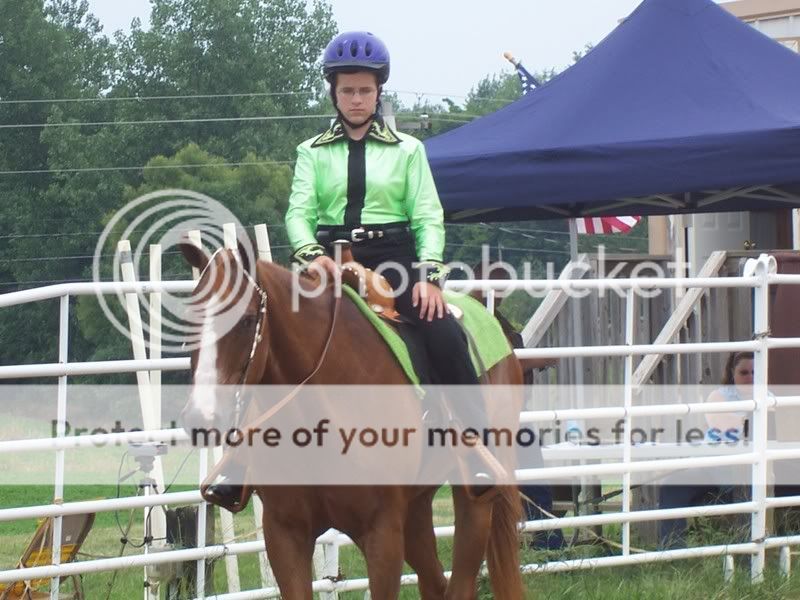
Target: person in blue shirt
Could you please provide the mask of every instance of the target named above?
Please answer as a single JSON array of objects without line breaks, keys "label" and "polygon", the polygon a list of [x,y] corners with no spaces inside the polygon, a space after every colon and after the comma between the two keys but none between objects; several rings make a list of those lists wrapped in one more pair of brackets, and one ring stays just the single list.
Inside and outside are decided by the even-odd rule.
[{"label": "person in blue shirt", "polygon": [[[707,398],[706,402],[720,402],[746,400],[753,398],[753,368],[754,356],[752,352],[730,353],[725,365],[720,387],[714,390]],[[704,505],[715,503],[735,501],[736,489],[729,485],[715,485],[710,483],[706,485],[661,485],[659,492],[659,508],[663,509]],[[707,428],[706,442],[713,444],[727,443],[732,444],[748,438],[748,421],[745,413],[706,413]],[[686,518],[663,520],[659,521],[659,543],[662,548],[676,548],[685,547]]]}]

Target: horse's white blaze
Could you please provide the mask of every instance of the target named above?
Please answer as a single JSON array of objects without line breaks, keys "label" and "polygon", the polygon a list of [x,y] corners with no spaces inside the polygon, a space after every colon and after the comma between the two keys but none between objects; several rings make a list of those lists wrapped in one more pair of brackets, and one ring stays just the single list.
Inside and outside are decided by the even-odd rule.
[{"label": "horse's white blaze", "polygon": [[198,361],[194,379],[194,387],[192,397],[196,409],[200,411],[204,418],[210,421],[213,419],[216,409],[216,402],[215,387],[218,382],[217,357],[217,336],[215,330],[214,308],[217,303],[216,294],[209,303],[203,325]]}]

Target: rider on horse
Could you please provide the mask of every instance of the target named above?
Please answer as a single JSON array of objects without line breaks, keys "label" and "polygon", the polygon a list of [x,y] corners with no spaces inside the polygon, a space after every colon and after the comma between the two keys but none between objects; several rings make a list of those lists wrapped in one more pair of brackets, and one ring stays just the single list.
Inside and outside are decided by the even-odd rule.
[{"label": "rider on horse", "polygon": [[[442,263],[445,240],[443,212],[423,145],[417,138],[391,130],[380,114],[380,97],[390,72],[390,54],[382,41],[371,33],[358,31],[340,34],[327,45],[323,60],[324,74],[330,86],[330,95],[339,116],[327,131],[300,144],[286,221],[288,235],[296,260],[336,277],[339,267],[330,257],[334,241],[350,241],[353,259],[369,269],[379,269],[397,294],[394,305],[399,313],[412,321],[421,333],[439,384],[476,386],[479,382],[471,361],[465,332],[448,310],[441,291],[449,269]],[[448,402],[449,413],[462,425],[483,423],[485,408],[478,388]],[[489,485],[493,478],[489,469],[473,456],[470,476]]]},{"label": "rider on horse", "polygon": [[[478,386],[464,331],[446,307],[441,288],[449,271],[442,261],[445,238],[442,208],[422,143],[414,137],[391,130],[380,114],[380,97],[390,71],[390,54],[382,41],[369,32],[346,32],[333,39],[324,51],[324,72],[338,117],[326,131],[300,144],[289,203],[285,219],[294,259],[314,271],[323,271],[335,279],[341,268],[329,255],[336,241],[350,241],[353,259],[373,271],[382,265],[381,273],[396,292],[395,309],[416,324],[440,384]],[[460,427],[484,423],[485,407],[478,387],[449,400],[446,409]],[[472,482],[482,482],[471,488],[478,495],[492,486],[498,473],[475,451],[466,458]],[[238,493],[240,487],[222,484],[210,487],[211,494],[224,497]]]}]

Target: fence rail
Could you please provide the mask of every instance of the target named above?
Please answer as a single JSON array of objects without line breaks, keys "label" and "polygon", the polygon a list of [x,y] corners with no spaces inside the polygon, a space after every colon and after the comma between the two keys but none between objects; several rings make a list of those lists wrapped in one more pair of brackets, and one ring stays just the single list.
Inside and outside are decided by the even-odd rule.
[{"label": "fence rail", "polygon": [[[800,275],[776,275],[772,258],[765,255],[751,261],[742,277],[593,279],[533,281],[459,281],[448,284],[454,289],[562,291],[605,290],[622,294],[626,303],[633,303],[633,292],[664,289],[753,288],[754,339],[735,342],[701,342],[665,344],[633,344],[634,317],[629,304],[625,314],[626,344],[575,348],[561,347],[517,350],[519,357],[623,357],[741,351],[751,351],[755,354],[754,399],[720,404],[681,403],[652,406],[631,406],[632,370],[628,365],[620,406],[597,409],[568,409],[523,412],[521,422],[616,417],[624,421],[623,443],[612,450],[621,454],[621,462],[518,470],[520,480],[540,480],[556,475],[623,475],[623,509],[621,513],[547,519],[525,523],[521,530],[532,532],[551,529],[622,523],[622,556],[522,566],[526,573],[637,564],[695,557],[750,554],[752,581],[762,580],[766,548],[800,545],[800,536],[766,537],[766,513],[767,509],[800,505],[800,497],[769,498],[766,489],[769,461],[800,457],[800,450],[770,448],[767,438],[767,411],[773,407],[800,406],[800,397],[772,398],[767,395],[767,350],[800,347],[800,338],[771,338],[767,326],[770,285],[800,285]],[[633,460],[634,447],[628,434],[633,416],[676,415],[732,412],[747,411],[754,414],[752,442],[747,452],[700,457]],[[752,465],[752,500],[728,505],[656,510],[630,510],[630,474],[661,468],[681,468],[731,464]],[[751,514],[751,542],[745,543],[658,552],[631,553],[629,523],[724,514]],[[116,559],[99,559],[0,572],[0,582],[46,577],[56,578],[68,575],[191,560],[204,561],[216,557],[264,551],[262,541],[254,541],[148,553]],[[0,295],[0,307],[61,298],[60,349],[66,346],[69,300],[71,296],[106,294],[188,293],[195,283],[190,281],[64,284]],[[188,358],[69,363],[61,355],[59,364],[0,366],[0,379],[59,376],[64,388],[59,402],[66,402],[66,377],[77,375],[188,369]],[[0,522],[25,518],[181,504],[202,503],[198,491],[129,498],[1,509]],[[59,453],[100,443],[122,444],[131,441],[186,441],[188,436],[179,429],[126,433],[0,442],[0,454],[47,450]],[[367,588],[367,579],[336,582],[324,579],[314,583],[314,590],[328,593]],[[277,590],[270,587],[214,596],[231,600],[278,596]],[[334,549],[352,542],[344,536],[330,531],[317,541],[325,547]],[[436,528],[437,537],[453,535],[453,527]],[[404,576],[403,584],[414,584],[415,576]],[[788,573],[789,560],[781,560],[782,569]],[[63,482],[63,465],[55,476]],[[726,576],[733,563],[726,560]]]}]

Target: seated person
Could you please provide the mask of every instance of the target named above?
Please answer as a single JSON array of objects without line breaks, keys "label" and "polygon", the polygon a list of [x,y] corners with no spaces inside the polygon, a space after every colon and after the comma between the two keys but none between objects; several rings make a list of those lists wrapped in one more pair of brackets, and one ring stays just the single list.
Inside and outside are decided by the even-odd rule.
[{"label": "seated person", "polygon": [[[674,485],[662,484],[659,490],[659,508],[663,509],[742,501],[744,495],[738,486],[699,483],[695,485],[682,484]],[[721,385],[709,395],[707,402],[721,402],[751,399],[753,390],[753,360],[754,356],[752,352],[730,353],[725,365]],[[708,428],[705,439],[710,442],[725,442],[745,439],[748,434],[748,422],[744,413],[706,413],[706,421]],[[685,547],[686,518],[659,521],[659,545],[663,548],[676,548]],[[715,480],[706,470],[700,469],[696,471],[698,482]]]}]

